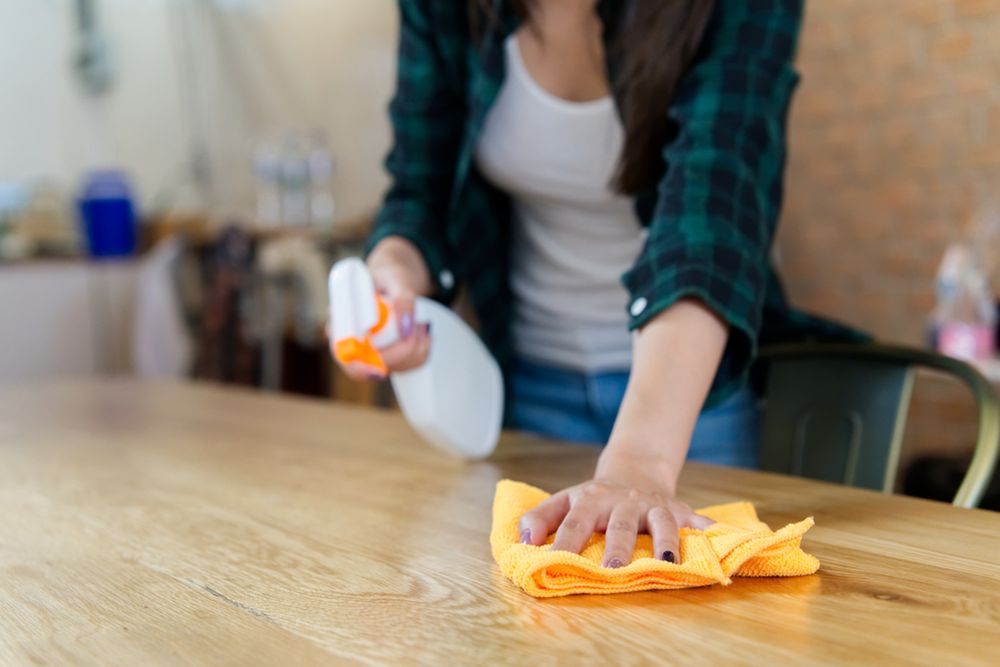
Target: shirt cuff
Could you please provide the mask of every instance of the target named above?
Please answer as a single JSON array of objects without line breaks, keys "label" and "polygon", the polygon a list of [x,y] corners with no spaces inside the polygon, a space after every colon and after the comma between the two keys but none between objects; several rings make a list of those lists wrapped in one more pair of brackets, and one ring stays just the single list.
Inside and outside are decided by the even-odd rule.
[{"label": "shirt cuff", "polygon": [[702,302],[728,324],[730,328],[725,351],[705,405],[706,409],[718,405],[744,385],[756,354],[763,302],[764,276],[750,273],[737,277],[714,266],[696,263],[677,266],[661,272],[651,280],[644,280],[641,266],[625,274],[623,281],[631,296],[628,308],[631,330],[639,329],[659,314],[682,299],[695,298]]}]

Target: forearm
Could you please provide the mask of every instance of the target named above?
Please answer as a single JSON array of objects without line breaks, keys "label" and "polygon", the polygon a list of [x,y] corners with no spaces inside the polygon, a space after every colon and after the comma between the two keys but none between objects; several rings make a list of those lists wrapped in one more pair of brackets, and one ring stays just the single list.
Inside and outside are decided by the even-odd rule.
[{"label": "forearm", "polygon": [[725,322],[699,301],[687,298],[669,308],[647,323],[634,337],[632,368],[628,387],[610,439],[600,459],[595,477],[617,478],[627,469],[629,475],[639,474],[653,486],[674,491],[698,417],[718,368],[728,338],[728,328]]}]

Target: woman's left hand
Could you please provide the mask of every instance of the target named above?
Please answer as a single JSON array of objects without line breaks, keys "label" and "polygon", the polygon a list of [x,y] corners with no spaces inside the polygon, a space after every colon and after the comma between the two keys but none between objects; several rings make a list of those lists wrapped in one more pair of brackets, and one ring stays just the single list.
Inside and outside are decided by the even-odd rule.
[{"label": "woman's left hand", "polygon": [[563,490],[551,496],[521,518],[519,526],[521,543],[543,545],[551,533],[556,532],[552,549],[579,553],[595,531],[607,535],[602,565],[613,568],[622,567],[631,561],[638,533],[647,533],[652,536],[654,552],[658,557],[669,562],[679,562],[679,528],[686,527],[704,529],[713,523],[710,519],[698,515],[686,504],[675,499],[670,474],[660,470],[659,462],[640,459],[601,457],[594,479]]}]

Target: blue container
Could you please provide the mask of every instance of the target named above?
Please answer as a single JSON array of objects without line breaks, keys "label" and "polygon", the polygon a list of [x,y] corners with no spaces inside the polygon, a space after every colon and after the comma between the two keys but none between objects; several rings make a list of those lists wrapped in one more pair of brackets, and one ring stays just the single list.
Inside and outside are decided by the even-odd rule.
[{"label": "blue container", "polygon": [[100,258],[129,256],[136,250],[136,217],[131,190],[127,178],[123,173],[115,171],[100,171],[91,173],[85,179],[78,202],[80,213],[89,250],[91,256]]}]

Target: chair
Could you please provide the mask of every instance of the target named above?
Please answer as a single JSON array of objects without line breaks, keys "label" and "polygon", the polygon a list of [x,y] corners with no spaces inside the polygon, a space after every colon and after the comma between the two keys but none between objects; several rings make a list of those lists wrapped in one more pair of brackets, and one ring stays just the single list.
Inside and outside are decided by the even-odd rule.
[{"label": "chair", "polygon": [[759,355],[767,370],[760,457],[761,469],[889,492],[893,488],[916,368],[931,368],[961,380],[973,393],[978,407],[979,434],[973,458],[952,504],[969,508],[977,506],[992,477],[1000,446],[1000,401],[989,382],[974,367],[955,359],[922,350],[877,344],[792,344],[765,348]]}]

